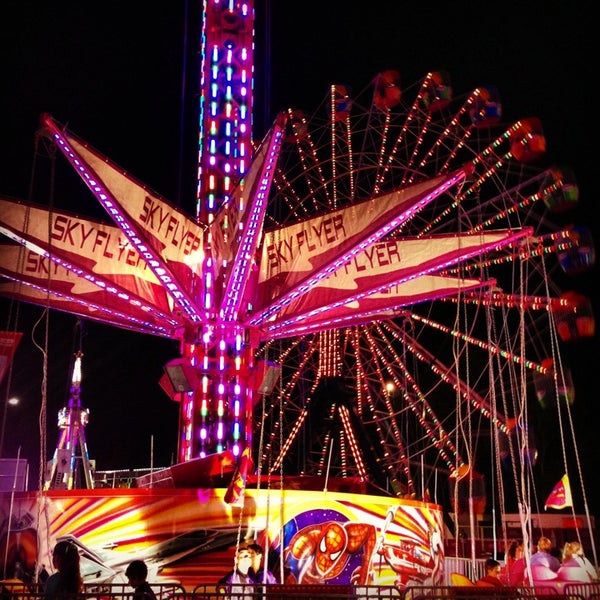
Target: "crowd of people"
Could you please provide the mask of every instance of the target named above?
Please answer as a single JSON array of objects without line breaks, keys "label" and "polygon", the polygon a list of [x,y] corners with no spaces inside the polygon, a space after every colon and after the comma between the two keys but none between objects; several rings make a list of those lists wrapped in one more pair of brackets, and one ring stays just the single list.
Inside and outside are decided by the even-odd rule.
[{"label": "crowd of people", "polygon": [[[55,571],[45,579],[43,584],[46,598],[50,600],[63,600],[76,599],[78,594],[83,591],[83,579],[81,575],[80,558],[78,548],[73,542],[66,540],[60,540],[54,547],[52,554],[52,564]],[[277,579],[273,574],[263,563],[263,549],[258,543],[252,543],[239,546],[236,551],[234,568],[217,582],[217,588],[230,595],[236,593],[236,589],[248,585],[277,583]],[[148,580],[148,567],[143,560],[137,559],[130,562],[125,571],[125,575],[129,585],[134,589],[133,600],[158,600]]]},{"label": "crowd of people", "polygon": [[[480,586],[519,586],[543,583],[554,580],[571,582],[599,582],[598,573],[584,553],[580,541],[566,542],[561,552],[555,548],[549,538],[541,536],[531,554],[527,565],[523,542],[514,541],[507,551],[504,564],[490,557],[485,562],[485,574],[474,583]],[[263,562],[263,548],[257,543],[241,544],[236,551],[233,569],[217,581],[217,591],[231,595],[243,594],[244,586],[277,583],[277,579]],[[55,545],[52,555],[53,573],[47,577],[44,584],[45,594],[48,600],[76,598],[83,589],[83,581],[80,569],[80,556],[77,546],[69,540],[61,540]],[[125,571],[128,583],[134,590],[134,600],[156,600],[156,596],[147,580],[148,569],[144,561],[138,559],[131,562]]]},{"label": "crowd of people", "polygon": [[530,581],[534,583],[541,583],[553,581],[581,582],[586,583],[598,581],[599,577],[596,570],[584,553],[582,545],[579,541],[566,542],[562,550],[555,548],[551,540],[545,536],[541,536],[529,558],[529,567],[526,560],[523,542],[517,540],[511,544],[507,553],[504,568],[500,571],[498,578],[503,585],[518,586],[527,585]]},{"label": "crowd of people", "polygon": [[[48,600],[75,600],[84,588],[81,570],[79,550],[73,542],[68,540],[61,540],[54,546],[52,554],[52,564],[55,571],[44,580],[44,594]],[[133,600],[158,600],[147,579],[148,569],[146,564],[143,560],[135,559],[127,567],[125,573],[128,583],[134,589]]]}]

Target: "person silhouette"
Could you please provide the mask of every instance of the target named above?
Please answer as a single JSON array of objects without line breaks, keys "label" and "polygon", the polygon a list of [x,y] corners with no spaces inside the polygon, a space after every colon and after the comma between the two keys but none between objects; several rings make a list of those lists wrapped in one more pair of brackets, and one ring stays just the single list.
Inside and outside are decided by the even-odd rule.
[{"label": "person silhouette", "polygon": [[129,585],[134,588],[134,592],[133,596],[134,600],[157,600],[154,592],[147,580],[148,574],[148,569],[146,563],[142,560],[137,559],[130,562],[126,569],[125,574],[128,580]]},{"label": "person silhouette", "polygon": [[54,547],[52,555],[52,564],[56,571],[48,577],[44,585],[44,591],[46,598],[59,598],[62,600],[75,597],[83,591],[83,581],[80,569],[80,556],[77,546],[72,542],[68,540],[60,540]]}]

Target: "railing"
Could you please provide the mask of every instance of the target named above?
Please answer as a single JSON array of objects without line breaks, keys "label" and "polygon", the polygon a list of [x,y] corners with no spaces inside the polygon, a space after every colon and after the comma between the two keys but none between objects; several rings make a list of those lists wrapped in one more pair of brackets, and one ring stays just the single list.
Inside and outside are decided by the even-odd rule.
[{"label": "railing", "polygon": [[497,599],[510,600],[514,599],[543,600],[558,600],[562,599],[577,600],[584,600],[584,597],[576,594],[570,595],[559,593],[554,587],[548,586],[531,588],[527,587],[514,587],[506,586],[500,587],[471,585],[473,586],[417,586],[408,588],[404,591],[403,600],[437,600],[446,598],[454,600],[472,600],[476,598],[488,600]]},{"label": "railing", "polygon": [[[510,600],[514,599],[541,600],[600,600],[600,583],[566,583],[559,589],[553,586],[521,587],[494,587],[441,585],[431,586],[410,586],[401,591],[393,586],[378,586],[275,584],[235,585],[233,589],[226,589],[212,585],[198,585],[191,593],[178,584],[160,583],[151,585],[159,600],[380,600],[398,599],[403,600],[473,600],[477,598],[484,600]],[[126,584],[86,584],[83,592],[77,596],[77,600],[135,600],[133,588]],[[0,582],[0,600],[45,600],[42,586],[38,585],[29,586],[12,582]]]},{"label": "railing", "polygon": [[485,558],[472,559],[468,558],[449,556],[444,556],[444,578],[443,585],[452,585],[451,576],[452,573],[459,573],[464,575],[472,581],[476,581],[481,577],[485,575]]},{"label": "railing", "polygon": [[566,596],[573,596],[577,595],[589,600],[600,600],[600,582],[588,583],[571,583],[565,582],[561,592]]},{"label": "railing", "polygon": [[255,585],[237,585],[229,586],[229,590],[222,586],[197,586],[190,597],[184,598],[176,597],[170,600],[293,600],[387,600],[391,598],[402,599],[404,595],[393,586],[370,586],[332,585],[327,584],[319,585],[291,584],[257,584]]},{"label": "railing", "polygon": [[558,600],[562,599],[575,600],[600,600],[600,582],[587,583],[563,582],[560,586],[552,585],[539,585],[532,587],[512,587],[506,586],[500,587],[462,586],[409,586],[403,593],[403,600],[425,600],[445,598],[456,600],[479,598],[505,598],[526,598],[532,600]]},{"label": "railing", "polygon": [[545,586],[533,588],[525,587],[445,586],[411,586],[401,591],[392,586],[294,585],[272,584],[270,585],[239,585],[229,591],[211,586],[197,586],[192,593],[181,597],[177,595],[172,600],[327,600],[387,600],[391,598],[403,600],[438,600],[442,599],[461,600],[510,600],[514,599],[541,600],[600,600],[599,587],[591,583],[586,587],[577,587],[560,592],[552,586]]},{"label": "railing", "polygon": [[[83,592],[77,595],[77,600],[135,600],[135,591],[130,585],[123,583],[101,583],[95,584],[85,583]],[[27,584],[10,580],[0,581],[0,600],[41,600],[45,599],[43,584]],[[185,595],[185,588],[177,583],[151,583],[152,588],[158,600],[166,600]]]}]

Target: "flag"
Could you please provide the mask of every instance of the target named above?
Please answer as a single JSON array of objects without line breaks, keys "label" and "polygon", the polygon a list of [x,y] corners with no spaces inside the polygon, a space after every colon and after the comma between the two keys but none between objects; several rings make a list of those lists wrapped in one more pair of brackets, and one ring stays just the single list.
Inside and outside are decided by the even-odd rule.
[{"label": "flag", "polygon": [[231,482],[228,487],[224,496],[224,501],[228,504],[236,504],[242,497],[244,492],[248,470],[252,462],[250,455],[250,451],[248,447],[246,447],[240,457],[232,478]]},{"label": "flag", "polygon": [[566,473],[558,483],[557,483],[548,497],[545,504],[545,509],[551,508],[560,509],[573,506],[571,490],[568,476]]}]

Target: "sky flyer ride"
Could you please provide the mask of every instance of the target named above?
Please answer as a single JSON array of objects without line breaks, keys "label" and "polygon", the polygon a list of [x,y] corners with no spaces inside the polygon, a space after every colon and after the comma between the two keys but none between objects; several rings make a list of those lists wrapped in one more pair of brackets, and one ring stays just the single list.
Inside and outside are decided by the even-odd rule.
[{"label": "sky flyer ride", "polygon": [[[247,492],[248,474],[278,477],[281,488],[296,478],[342,478],[360,492],[374,490],[397,500],[428,500],[436,490],[440,473],[451,483],[467,482],[470,493],[479,467],[473,448],[481,426],[488,431],[506,471],[534,467],[536,454],[526,407],[532,394],[567,418],[572,381],[560,355],[560,343],[593,334],[594,322],[587,298],[560,292],[553,280],[593,265],[593,245],[585,228],[561,226],[561,215],[578,202],[577,183],[568,167],[544,166],[545,138],[541,123],[533,117],[505,125],[498,92],[482,87],[455,98],[448,73],[433,72],[405,90],[396,71],[380,72],[364,91],[354,94],[346,85],[333,84],[314,114],[292,108],[279,114],[260,143],[253,138],[254,10],[251,2],[204,2],[201,49],[197,195],[193,212],[185,213],[47,114],[42,116],[40,136],[66,159],[113,221],[111,225],[43,206],[0,198],[0,231],[13,242],[0,247],[0,294],[122,328],[179,341],[181,353],[166,365],[161,386],[180,406],[177,462],[170,475],[194,468],[198,486],[217,470],[226,474],[224,504],[234,504]],[[419,543],[429,547],[428,577],[436,560],[431,544],[442,528],[438,516],[420,518]],[[373,531],[365,528],[360,547],[372,548]],[[518,504],[530,505],[526,489],[516,488]],[[455,484],[454,508],[458,513],[464,498]],[[282,534],[269,531],[269,539],[283,546]],[[51,488],[62,489],[54,476]]]}]

